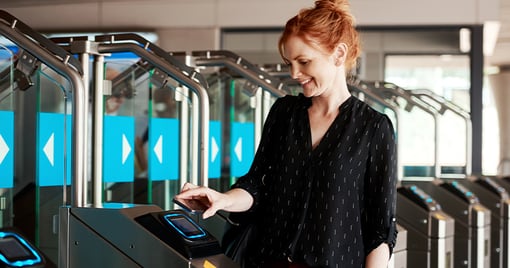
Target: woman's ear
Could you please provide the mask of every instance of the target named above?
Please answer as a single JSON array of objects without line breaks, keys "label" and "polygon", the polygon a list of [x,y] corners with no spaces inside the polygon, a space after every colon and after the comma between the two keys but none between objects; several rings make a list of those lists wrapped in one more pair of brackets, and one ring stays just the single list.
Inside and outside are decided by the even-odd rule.
[{"label": "woman's ear", "polygon": [[336,48],[335,51],[335,65],[339,66],[343,64],[345,61],[347,56],[348,48],[346,44],[344,43],[339,43]]}]

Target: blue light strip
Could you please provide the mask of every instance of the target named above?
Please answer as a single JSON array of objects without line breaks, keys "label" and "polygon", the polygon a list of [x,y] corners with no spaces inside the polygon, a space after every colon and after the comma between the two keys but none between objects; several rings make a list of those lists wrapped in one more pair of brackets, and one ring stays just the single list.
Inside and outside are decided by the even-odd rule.
[{"label": "blue light strip", "polygon": [[[183,214],[172,213],[174,214],[169,214],[164,216],[165,220],[175,229],[184,237],[189,239],[200,238],[205,236],[206,235],[203,229],[189,218],[189,217]],[[175,217],[176,216],[182,216],[189,220],[189,222],[195,226],[201,233],[196,235],[186,235],[179,227],[175,226],[169,218],[171,217]]]},{"label": "blue light strip", "polygon": [[17,234],[12,232],[0,232],[0,238],[15,237],[15,239],[19,241],[22,244],[28,249],[29,249],[33,256],[35,256],[35,259],[29,259],[16,261],[12,262],[8,261],[6,257],[2,254],[0,252],[0,260],[6,264],[10,266],[17,267],[23,267],[41,263],[42,260],[40,256],[30,244],[23,238]]}]

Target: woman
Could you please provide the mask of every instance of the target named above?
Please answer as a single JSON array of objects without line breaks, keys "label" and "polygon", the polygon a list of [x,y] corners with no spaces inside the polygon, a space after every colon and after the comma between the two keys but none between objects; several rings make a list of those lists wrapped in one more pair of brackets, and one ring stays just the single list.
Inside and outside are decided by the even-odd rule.
[{"label": "woman", "polygon": [[188,199],[200,199],[210,205],[202,217],[210,217],[219,210],[255,213],[254,221],[258,232],[247,253],[246,260],[250,267],[358,267],[386,267],[396,239],[395,217],[396,195],[396,163],[394,133],[390,120],[351,95],[347,86],[347,74],[355,65],[360,49],[359,40],[347,0],[320,0],[315,2],[315,7],[302,10],[288,21],[279,42],[279,49],[284,62],[290,66],[292,77],[302,85],[303,93],[298,96],[285,96],[275,102],[267,118],[260,143],[249,172],[238,179],[229,191],[220,193],[208,188],[186,184],[178,197]]}]

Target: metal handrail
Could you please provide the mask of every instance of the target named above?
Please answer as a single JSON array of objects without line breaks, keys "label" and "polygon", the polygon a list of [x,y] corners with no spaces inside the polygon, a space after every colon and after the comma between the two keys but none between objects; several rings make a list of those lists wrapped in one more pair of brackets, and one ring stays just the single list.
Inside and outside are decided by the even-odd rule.
[{"label": "metal handrail", "polygon": [[[75,189],[71,192],[71,206],[83,206],[83,200],[80,194],[84,179],[85,161],[84,155],[85,149],[83,145],[86,134],[85,131],[85,109],[86,101],[85,96],[84,83],[81,77],[81,69],[71,54],[53,44],[47,39],[34,31],[29,27],[5,11],[0,10],[0,32],[14,43],[28,52],[55,71],[67,79],[70,83],[74,94],[72,106],[73,113],[72,128],[73,133],[72,138],[72,183],[71,187]],[[64,191],[64,202],[66,199],[66,191]]]},{"label": "metal handrail", "polygon": [[0,19],[15,31],[31,39],[33,43],[37,43],[40,47],[40,49],[46,50],[55,57],[60,58],[65,65],[69,65],[73,67],[78,73],[82,74],[83,72],[80,62],[70,54],[50,40],[39,33],[35,31],[30,27],[9,13],[3,10],[0,10]]},{"label": "metal handrail", "polygon": [[472,129],[471,131],[472,126],[471,121],[470,114],[459,106],[430,90],[425,89],[409,90],[409,92],[413,95],[418,97],[424,101],[427,99],[439,104],[441,108],[440,111],[441,115],[446,109],[461,117],[464,119],[466,126],[466,158],[465,175],[468,176],[471,174],[471,163]]},{"label": "metal handrail", "polygon": [[199,82],[203,86],[207,87],[207,83],[205,78],[198,72],[193,68],[187,65],[177,58],[170,53],[164,50],[158,46],[152,43],[138,34],[126,33],[128,34],[121,34],[99,35],[94,37],[94,41],[99,42],[104,44],[109,43],[115,43],[119,44],[123,41],[133,44],[135,42],[146,51],[151,52],[164,60],[172,65],[174,70],[176,69],[184,74],[188,77]]},{"label": "metal handrail", "polygon": [[198,66],[225,66],[235,71],[252,83],[266,90],[276,97],[282,97],[287,94],[284,87],[285,84],[281,82],[281,80],[269,74],[240,56],[230,51],[222,50],[207,50],[205,51],[194,51],[190,54],[194,57],[194,64]]}]

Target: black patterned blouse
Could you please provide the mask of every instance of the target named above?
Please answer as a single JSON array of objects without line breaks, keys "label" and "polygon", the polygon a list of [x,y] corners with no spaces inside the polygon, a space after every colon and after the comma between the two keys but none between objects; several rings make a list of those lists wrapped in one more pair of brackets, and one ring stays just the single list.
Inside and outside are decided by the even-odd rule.
[{"label": "black patterned blouse", "polygon": [[246,189],[254,197],[254,204],[250,210],[256,213],[255,221],[258,228],[258,234],[250,247],[248,259],[252,267],[263,267],[266,262],[291,259],[295,261],[304,262],[313,267],[364,267],[365,258],[368,253],[384,242],[388,243],[392,251],[396,238],[395,215],[397,174],[395,144],[393,127],[388,117],[374,110],[363,102],[352,96],[340,106],[340,112],[316,148],[312,149],[310,129],[307,110],[312,101],[301,94],[297,96],[285,96],[275,102],[267,118],[260,143],[249,172],[238,179],[233,187]]}]

